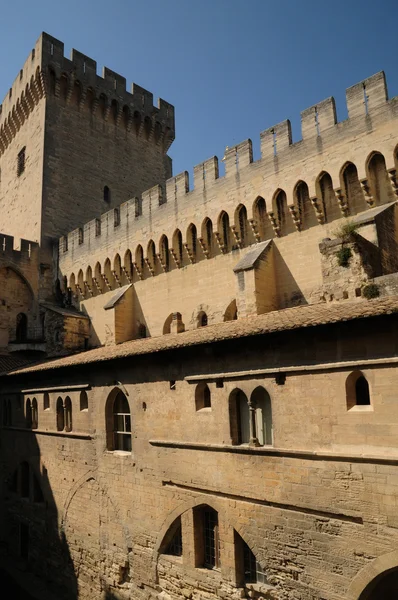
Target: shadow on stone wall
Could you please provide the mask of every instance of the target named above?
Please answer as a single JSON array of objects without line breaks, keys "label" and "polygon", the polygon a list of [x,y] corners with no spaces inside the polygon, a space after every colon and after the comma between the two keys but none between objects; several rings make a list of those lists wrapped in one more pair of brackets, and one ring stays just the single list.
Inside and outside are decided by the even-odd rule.
[{"label": "shadow on stone wall", "polygon": [[58,525],[58,512],[46,467],[41,460],[40,446],[34,430],[28,429],[19,395],[14,395],[11,399],[11,415],[6,405],[7,399],[1,398],[0,461],[0,550],[1,564],[11,585],[15,584],[15,588],[9,590],[10,596],[28,600],[77,600],[78,596],[77,582],[67,541]]}]

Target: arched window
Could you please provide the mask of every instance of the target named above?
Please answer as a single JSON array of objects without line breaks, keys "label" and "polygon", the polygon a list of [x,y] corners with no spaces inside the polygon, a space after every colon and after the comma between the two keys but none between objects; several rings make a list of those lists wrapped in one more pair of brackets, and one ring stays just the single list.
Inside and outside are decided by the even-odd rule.
[{"label": "arched window", "polygon": [[109,204],[111,201],[111,193],[110,189],[106,184],[103,189],[103,201]]},{"label": "arched window", "polygon": [[130,116],[130,110],[128,106],[126,105],[124,105],[122,110],[123,124],[126,129],[128,129]]},{"label": "arched window", "polygon": [[237,573],[237,579],[242,588],[244,584],[253,583],[263,583],[267,584],[266,575],[263,569],[257,560],[254,554],[248,545],[236,531],[234,531],[234,538],[236,555]]},{"label": "arched window", "polygon": [[144,262],[144,258],[143,249],[141,245],[138,245],[138,246],[135,253],[135,263],[139,270],[143,273],[145,264]]},{"label": "arched window", "polygon": [[80,294],[84,297],[85,293],[84,276],[82,269],[80,269],[78,275],[78,286]]},{"label": "arched window", "polygon": [[56,75],[54,70],[50,67],[48,69],[48,74],[49,76],[48,81],[48,85],[50,94],[54,95],[56,90]]},{"label": "arched window", "polygon": [[212,569],[221,567],[220,556],[220,549],[219,528],[218,513],[209,506],[205,505],[199,507],[195,507],[193,513],[194,521],[195,543],[195,566]]},{"label": "arched window", "polygon": [[343,168],[341,174],[342,186],[345,198],[351,214],[356,214],[368,208],[361,186],[359,181],[357,169],[353,163],[349,162]]},{"label": "arched window", "polygon": [[79,81],[77,80],[73,83],[73,87],[71,99],[71,104],[74,104],[78,106],[80,105],[80,103],[82,95],[82,87]]},{"label": "arched window", "polygon": [[398,587],[398,568],[394,566],[385,570],[380,573],[373,578],[360,595],[358,600],[396,600]]},{"label": "arched window", "polygon": [[169,270],[169,264],[170,266],[169,257],[169,248],[168,239],[166,235],[163,235],[160,242],[160,255],[162,264],[164,269],[167,271]]},{"label": "arched window", "polygon": [[218,231],[219,237],[221,244],[222,249],[224,252],[228,252],[230,248],[230,233],[229,216],[224,210],[219,217],[218,226]]},{"label": "arched window", "polygon": [[183,547],[182,544],[182,530],[181,517],[179,516],[173,523],[168,530],[164,538],[160,547],[160,553],[175,556],[182,556]]},{"label": "arched window", "polygon": [[201,311],[198,315],[198,327],[204,327],[208,325],[208,319],[207,314],[203,311]]},{"label": "arched window", "polygon": [[83,390],[80,394],[80,411],[87,411],[88,409],[88,397],[87,392]]},{"label": "arched window", "polygon": [[43,410],[49,410],[50,408],[50,397],[48,393],[46,391],[43,396]]},{"label": "arched window", "polygon": [[177,260],[180,266],[183,264],[183,244],[181,231],[178,229],[174,232],[173,237],[173,250]]},{"label": "arched window", "polygon": [[129,404],[125,395],[122,391],[115,388],[108,397],[106,408],[107,447],[108,450],[115,451],[122,451],[131,452],[131,417]]},{"label": "arched window", "polygon": [[240,205],[237,209],[235,215],[235,225],[242,246],[245,246],[247,242],[247,211],[244,205]]},{"label": "arched window", "polygon": [[355,407],[370,407],[371,403],[369,385],[367,379],[361,371],[354,371],[346,378],[346,393],[347,409],[349,410]]},{"label": "arched window", "polygon": [[356,399],[356,405],[370,405],[370,401],[369,386],[367,380],[362,374],[357,380],[355,385]]},{"label": "arched window", "polygon": [[124,260],[124,271],[127,278],[130,283],[133,274],[132,255],[130,250],[125,251]]},{"label": "arched window", "polygon": [[96,290],[100,293],[102,293],[104,288],[104,281],[102,275],[102,271],[101,266],[99,262],[97,262],[95,266],[94,275],[95,283],[96,285],[94,286]]},{"label": "arched window", "polygon": [[33,422],[32,405],[30,398],[28,398],[26,402],[25,420],[26,424],[26,428],[31,429],[32,427]]},{"label": "arched window", "polygon": [[330,222],[334,220],[342,217],[341,211],[336,198],[331,177],[328,172],[322,172],[319,176],[316,184],[317,196],[321,203],[324,216],[326,222]]},{"label": "arched window", "polygon": [[16,341],[21,342],[22,342],[26,341],[27,337],[27,315],[24,313],[18,313],[17,317],[16,318]]},{"label": "arched window", "polygon": [[224,314],[224,321],[228,321],[237,320],[237,307],[236,300],[233,300],[228,306]]},{"label": "arched window", "polygon": [[253,207],[253,216],[255,224],[256,229],[261,241],[271,239],[274,235],[273,231],[267,212],[266,207],[266,203],[263,197],[260,196],[256,198]]},{"label": "arched window", "polygon": [[69,81],[66,75],[62,73],[60,80],[60,97],[65,100],[67,96],[68,92],[69,85]]},{"label": "arched window", "polygon": [[379,205],[396,200],[394,196],[387,171],[384,156],[380,153],[374,152],[371,156],[368,162],[367,167],[369,182],[374,202],[375,205]]},{"label": "arched window", "polygon": [[173,318],[173,313],[171,313],[167,318],[164,324],[163,329],[163,334],[170,334],[171,332],[171,326]]},{"label": "arched window", "polygon": [[33,398],[31,406],[31,428],[33,429],[37,429],[38,427],[38,406],[37,399]]},{"label": "arched window", "polygon": [[279,229],[281,235],[285,235],[293,230],[292,229],[291,224],[288,220],[288,216],[287,199],[285,191],[280,189],[276,193],[274,197],[273,206],[274,213]]},{"label": "arched window", "polygon": [[205,245],[207,253],[207,257],[211,257],[213,250],[213,227],[211,219],[206,218],[202,225],[201,235]]},{"label": "arched window", "polygon": [[149,265],[150,269],[152,270],[152,274],[154,274],[156,270],[156,254],[155,243],[151,240],[150,240],[147,247],[147,258]]},{"label": "arched window", "polygon": [[71,400],[68,396],[65,398],[64,405],[64,413],[65,431],[69,432],[72,431],[72,404]]},{"label": "arched window", "polygon": [[147,140],[149,139],[151,132],[152,128],[152,124],[151,120],[147,115],[144,119],[144,133]]},{"label": "arched window", "polygon": [[255,411],[255,431],[252,433],[260,445],[272,445],[273,441],[273,434],[272,415],[271,400],[269,395],[264,388],[260,386],[254,390],[251,396],[251,402]]},{"label": "arched window", "polygon": [[92,88],[88,88],[87,91],[84,105],[85,109],[91,113],[92,113],[94,106],[95,98],[95,94]]},{"label": "arched window", "polygon": [[99,109],[99,113],[101,117],[105,119],[107,111],[108,100],[105,94],[101,94],[99,98],[99,103],[98,101]]},{"label": "arched window", "polygon": [[135,111],[133,115],[133,119],[135,131],[137,135],[140,133],[142,118],[141,119],[141,114],[139,111]]},{"label": "arched window", "polygon": [[57,397],[56,408],[56,419],[57,431],[63,431],[65,426],[64,413],[64,408],[63,401],[61,397]]},{"label": "arched window", "polygon": [[109,258],[107,258],[104,265],[104,280],[105,284],[108,288],[109,289],[113,289],[114,285],[114,278],[111,267],[111,262]]},{"label": "arched window", "polygon": [[196,261],[197,257],[197,229],[195,225],[191,223],[188,228],[187,233],[187,243],[189,252],[193,261]]},{"label": "arched window", "polygon": [[113,122],[116,126],[119,109],[119,107],[117,102],[114,98],[111,103],[110,111],[112,124]]},{"label": "arched window", "polygon": [[116,254],[113,265],[114,276],[118,285],[121,285],[122,268],[121,267],[121,259],[119,254]]},{"label": "arched window", "polygon": [[307,229],[314,226],[318,225],[315,210],[311,202],[309,195],[309,191],[307,183],[303,181],[299,181],[296,185],[294,189],[294,196],[300,222],[301,229]]},{"label": "arched window", "polygon": [[211,408],[211,395],[210,390],[208,386],[205,382],[201,382],[196,386],[195,393],[195,405],[196,411],[203,410],[201,409]]},{"label": "arched window", "polygon": [[245,394],[240,389],[236,389],[231,392],[229,399],[229,409],[230,427],[231,443],[234,445],[239,445],[249,443],[250,439],[250,426],[249,417],[250,419],[248,400]]}]

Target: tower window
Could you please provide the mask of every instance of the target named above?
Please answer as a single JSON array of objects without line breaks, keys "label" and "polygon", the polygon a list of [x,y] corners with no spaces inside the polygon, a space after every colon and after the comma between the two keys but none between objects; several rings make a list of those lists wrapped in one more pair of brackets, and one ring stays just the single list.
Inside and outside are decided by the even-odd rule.
[{"label": "tower window", "polygon": [[106,406],[107,450],[131,452],[131,416],[129,404],[127,398],[120,390],[115,389],[108,398]]},{"label": "tower window", "polygon": [[355,407],[368,407],[371,411],[372,409],[369,384],[364,374],[360,371],[354,371],[346,378],[346,393],[347,409],[349,410]]},{"label": "tower window", "polygon": [[208,386],[205,382],[202,382],[197,385],[195,392],[195,405],[196,411],[201,410],[205,408],[211,408],[211,395],[210,390]]},{"label": "tower window", "polygon": [[109,187],[108,186],[104,186],[103,191],[103,198],[104,202],[109,203],[111,202],[111,192]]},{"label": "tower window", "polygon": [[182,534],[181,519],[180,516],[175,524],[176,528],[174,533],[164,553],[168,555],[178,556],[182,556]]},{"label": "tower window", "polygon": [[257,558],[248,545],[235,530],[234,535],[237,559],[237,578],[241,585],[252,583],[262,583],[267,584],[266,574],[262,567],[257,560]]},{"label": "tower window", "polygon": [[22,342],[26,341],[27,337],[27,317],[25,313],[19,313],[16,318],[16,341],[18,342]]},{"label": "tower window", "polygon": [[25,157],[26,147],[23,147],[18,154],[17,159],[17,175],[18,177],[24,172],[25,168]]},{"label": "tower window", "polygon": [[204,566],[209,569],[220,567],[219,548],[219,537],[218,514],[213,509],[206,509],[203,511],[204,521]]}]

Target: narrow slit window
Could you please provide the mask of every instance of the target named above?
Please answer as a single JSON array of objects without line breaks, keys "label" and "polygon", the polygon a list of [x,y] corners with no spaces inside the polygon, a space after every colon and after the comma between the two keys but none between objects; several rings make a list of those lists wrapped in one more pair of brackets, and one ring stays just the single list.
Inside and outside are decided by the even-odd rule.
[{"label": "narrow slit window", "polygon": [[23,147],[18,154],[17,159],[17,175],[18,177],[22,175],[22,174],[25,170],[26,152],[26,147]]}]

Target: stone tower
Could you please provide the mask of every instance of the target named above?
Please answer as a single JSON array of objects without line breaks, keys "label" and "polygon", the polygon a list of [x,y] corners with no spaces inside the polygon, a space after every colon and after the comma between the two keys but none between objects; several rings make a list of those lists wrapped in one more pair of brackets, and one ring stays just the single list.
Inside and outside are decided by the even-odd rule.
[{"label": "stone tower", "polygon": [[91,219],[156,184],[163,184],[171,175],[171,160],[167,155],[167,151],[174,138],[174,107],[161,99],[154,108],[152,94],[133,83],[131,92],[126,91],[126,79],[105,67],[101,78],[96,74],[96,61],[72,49],[70,60],[64,56],[64,44],[43,32],[2,104],[0,118],[0,198],[1,230],[17,238],[27,238],[40,244],[43,262],[49,262],[53,239]]}]

